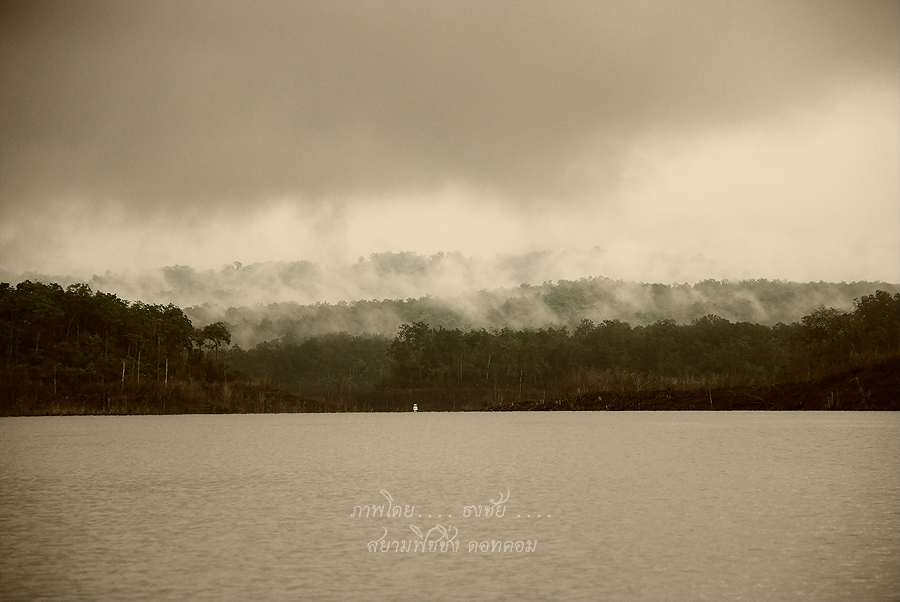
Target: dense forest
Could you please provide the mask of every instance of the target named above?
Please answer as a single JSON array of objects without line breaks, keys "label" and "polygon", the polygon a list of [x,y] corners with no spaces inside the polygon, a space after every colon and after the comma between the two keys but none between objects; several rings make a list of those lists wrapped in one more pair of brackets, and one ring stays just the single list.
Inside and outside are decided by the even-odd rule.
[{"label": "dense forest", "polygon": [[[126,302],[112,294],[92,291],[86,283],[67,286],[26,281],[14,286],[0,284],[0,335],[2,339],[2,414],[63,413],[132,413],[284,411],[359,411],[408,409],[414,401],[426,409],[477,409],[505,403],[579,396],[594,391],[679,390],[800,381],[871,363],[900,353],[900,294],[880,290],[857,297],[849,310],[821,305],[794,322],[770,325],[729,319],[712,313],[681,322],[672,317],[634,326],[622,319],[582,320],[576,326],[550,325],[537,328],[450,327],[423,319],[401,324],[391,338],[380,334],[333,332],[302,338],[291,334],[244,349],[231,344],[231,325],[219,320],[197,328],[178,306]],[[573,294],[565,286],[550,290]],[[578,305],[567,300],[558,307]]]},{"label": "dense forest", "polygon": [[60,285],[25,281],[12,288],[8,283],[0,283],[0,339],[4,358],[0,370],[0,411],[3,415],[79,413],[96,414],[256,411],[322,409],[317,405],[232,373],[223,361],[222,352],[232,339],[224,323],[212,323],[196,329],[181,309],[173,305],[155,305],[127,302],[110,293],[93,292],[87,284],[74,284],[63,289]]},{"label": "dense forest", "polygon": [[87,284],[95,290],[112,291],[127,299],[139,299],[147,303],[176,304],[196,326],[220,322],[227,323],[233,343],[249,349],[259,343],[279,339],[303,340],[331,333],[378,334],[392,339],[401,324],[425,323],[447,329],[516,330],[566,326],[571,332],[586,318],[598,324],[606,320],[622,320],[636,327],[668,319],[684,324],[711,314],[736,322],[749,322],[771,326],[796,322],[819,306],[850,310],[854,300],[879,290],[900,294],[899,284],[882,282],[796,282],[760,279],[729,281],[709,279],[692,283],[635,282],[600,276],[614,260],[599,248],[582,251],[537,252],[523,255],[474,258],[455,253],[437,253],[428,257],[411,252],[380,252],[352,263],[320,264],[307,261],[267,262],[245,265],[234,263],[215,270],[176,265],[153,270],[95,275],[87,281],[33,274],[0,274],[7,282],[33,281]]},{"label": "dense forest", "polygon": [[645,326],[665,319],[685,324],[708,315],[715,315],[734,322],[747,322],[771,326],[794,323],[820,306],[849,310],[856,299],[880,290],[893,294],[900,292],[900,286],[877,282],[828,283],[824,282],[800,283],[764,280],[728,281],[706,280],[693,284],[646,284],[593,277],[487,290],[471,290],[452,296],[423,296],[414,298],[364,299],[349,302],[302,304],[294,302],[224,308],[216,303],[185,307],[185,312],[197,325],[221,321],[228,324],[235,344],[246,347],[273,340],[302,340],[330,333],[377,334],[393,338],[401,325],[422,322],[447,329],[523,330],[566,326],[571,332],[585,320],[601,323],[607,320],[622,320],[634,326]]},{"label": "dense forest", "polygon": [[807,379],[870,362],[900,352],[900,295],[880,291],[858,298],[851,312],[821,306],[795,323],[768,326],[707,315],[682,325],[670,319],[634,327],[621,320],[583,321],[573,330],[561,327],[513,330],[507,328],[496,330],[435,327],[423,322],[402,325],[394,337],[335,334],[313,337],[301,342],[288,340],[263,343],[249,350],[234,347],[225,355],[230,364],[248,373],[268,378],[284,386],[349,407],[382,409],[397,398],[451,410],[453,404],[475,407],[511,400],[555,398],[589,391],[657,389],[682,389],[761,384]]}]

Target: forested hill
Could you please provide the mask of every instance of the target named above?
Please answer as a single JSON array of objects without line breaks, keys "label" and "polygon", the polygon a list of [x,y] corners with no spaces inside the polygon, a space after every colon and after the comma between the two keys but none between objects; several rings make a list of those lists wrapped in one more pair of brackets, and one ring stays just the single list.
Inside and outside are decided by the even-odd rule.
[{"label": "forested hill", "polygon": [[[398,326],[390,335],[340,332],[320,316],[301,316],[293,323],[333,327],[323,334],[301,338],[294,331],[246,350],[232,345],[231,325],[221,321],[197,327],[179,307],[124,301],[112,293],[94,292],[85,284],[67,286],[26,281],[14,286],[0,284],[0,385],[0,414],[316,411],[395,411],[409,408],[414,402],[429,410],[478,409],[514,401],[570,398],[596,391],[681,390],[794,382],[874,364],[900,354],[900,294],[879,290],[855,298],[848,309],[820,305],[791,323],[765,324],[732,320],[712,312],[688,321],[669,317],[636,326],[622,319],[582,319],[572,329],[566,325],[512,328],[451,327],[441,320],[463,319],[432,298],[397,303],[396,307],[431,311]],[[496,317],[515,315],[517,304],[550,308],[555,316],[582,317],[577,308],[601,308],[595,301],[608,281],[594,279],[536,287],[521,287],[522,294],[503,302]],[[677,317],[679,287],[636,286],[648,292]],[[683,289],[684,295],[695,289],[728,290],[730,283],[705,283]],[[318,307],[314,310],[357,312],[364,303]],[[810,285],[815,291],[846,291],[857,285]],[[735,295],[710,294],[707,299],[735,299]],[[742,304],[722,305],[737,311]],[[641,314],[646,321],[657,314]]]},{"label": "forested hill", "polygon": [[305,410],[321,409],[317,404],[292,398],[230,371],[223,361],[222,350],[230,344],[230,334],[222,322],[196,328],[178,306],[126,302],[113,293],[95,292],[86,284],[71,285],[63,289],[59,284],[24,281],[13,287],[6,283],[0,284],[0,346],[3,356],[0,365],[0,415],[172,413],[230,411],[263,411],[276,406],[282,409]]},{"label": "forested hill", "polygon": [[291,302],[228,308],[214,302],[185,308],[185,313],[194,323],[203,325],[221,321],[227,324],[236,345],[246,348],[265,341],[301,342],[309,338],[331,333],[393,336],[401,325],[422,322],[436,328],[455,329],[535,329],[553,326],[574,329],[585,319],[598,323],[608,320],[619,320],[638,327],[667,319],[683,325],[708,315],[715,315],[733,322],[746,322],[769,326],[796,322],[819,307],[830,307],[849,312],[855,300],[880,290],[892,295],[900,292],[900,285],[880,282],[860,282],[842,283],[816,282],[803,283],[763,280],[723,281],[707,280],[693,284],[648,284],[594,277],[488,290],[471,291],[453,296],[428,296],[404,299],[362,300],[334,303],[302,304]]},{"label": "forested hill", "polygon": [[214,270],[175,265],[149,271],[95,275],[87,281],[36,275],[2,274],[6,282],[34,281],[82,284],[132,300],[180,307],[196,326],[222,321],[228,324],[234,342],[244,348],[275,339],[299,341],[331,332],[393,336],[401,324],[421,321],[436,327],[453,328],[517,329],[556,326],[576,327],[583,320],[623,320],[635,326],[671,319],[681,324],[711,314],[733,321],[768,325],[793,323],[819,306],[851,310],[854,300],[879,290],[894,294],[900,292],[900,284],[881,282],[793,282],[776,280],[704,281],[689,283],[634,282],[597,276],[613,261],[600,248],[582,251],[537,252],[524,255],[475,258],[456,253],[438,253],[426,256],[411,252],[377,253],[352,263],[325,265],[307,261],[267,262],[245,265],[236,263]]},{"label": "forested hill", "polygon": [[793,323],[769,326],[708,315],[683,324],[670,319],[637,326],[619,320],[583,321],[574,329],[555,327],[516,330],[450,329],[419,322],[401,325],[394,338],[368,335],[328,334],[298,342],[264,342],[249,350],[237,348],[227,351],[228,361],[241,370],[349,408],[394,409],[418,403],[423,408],[444,410],[485,407],[512,401],[569,398],[593,391],[645,391],[657,389],[685,390],[798,382],[872,364],[900,353],[900,293],[877,292],[857,298],[851,311],[820,307]]}]

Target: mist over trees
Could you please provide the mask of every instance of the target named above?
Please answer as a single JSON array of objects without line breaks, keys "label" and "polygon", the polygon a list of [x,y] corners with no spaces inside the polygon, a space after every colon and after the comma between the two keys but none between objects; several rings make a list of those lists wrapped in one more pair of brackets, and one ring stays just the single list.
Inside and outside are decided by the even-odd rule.
[{"label": "mist over trees", "polygon": [[451,296],[423,296],[417,298],[349,301],[303,305],[291,302],[229,308],[210,303],[186,308],[185,312],[197,325],[221,321],[228,325],[235,343],[244,348],[265,341],[299,341],[335,332],[393,337],[400,325],[420,322],[447,329],[532,329],[564,326],[572,330],[585,320],[601,323],[607,320],[621,320],[638,327],[667,319],[683,324],[712,314],[734,322],[747,322],[771,326],[795,322],[819,306],[832,307],[842,311],[851,309],[856,298],[882,290],[892,293],[900,292],[900,286],[886,283],[801,283],[761,280],[751,280],[734,282],[707,280],[693,284],[648,284],[594,277],[486,290],[469,291]]},{"label": "mist over trees", "polygon": [[[367,391],[369,400],[402,397],[405,391],[448,400],[466,399],[483,404],[523,398],[542,399],[593,390],[637,390],[655,388],[694,388],[762,384],[805,379],[848,368],[900,352],[900,295],[878,291],[857,299],[851,312],[820,306],[796,322],[769,326],[744,321],[736,323],[712,313],[682,324],[668,318],[637,327],[620,320],[591,321],[585,318],[573,331],[564,326],[515,330],[504,328],[495,330],[447,328],[422,322],[401,325],[394,337],[335,334],[298,341],[263,343],[248,351],[237,347],[228,352],[228,361],[240,369],[342,404],[355,403],[354,407],[363,407]],[[379,410],[379,400],[369,404]]]},{"label": "mist over trees", "polygon": [[[684,324],[711,313],[732,321],[770,325],[795,322],[820,305],[849,311],[855,299],[879,290],[900,293],[900,284],[879,282],[790,282],[764,279],[732,281],[706,280],[694,283],[643,283],[600,277],[606,257],[600,248],[586,251],[539,252],[516,256],[499,256],[489,259],[469,258],[457,253],[439,253],[429,256],[408,252],[374,254],[350,264],[323,265],[305,261],[229,265],[217,270],[200,270],[185,266],[171,266],[152,272],[95,275],[86,284],[96,290],[115,291],[119,296],[154,304],[176,304],[198,328],[219,321],[227,323],[233,343],[245,348],[271,340],[300,341],[330,333],[377,334],[392,338],[401,324],[420,322],[443,328],[521,329],[565,326],[574,330],[584,318],[600,323],[606,320],[622,320],[636,326],[668,319]],[[57,281],[66,287],[67,279],[32,276],[31,281]]]},{"label": "mist over trees", "polygon": [[[84,284],[62,285],[28,281],[0,285],[0,338],[4,411],[10,398],[37,408],[45,398],[81,396],[89,412],[122,413],[134,412],[134,403],[142,399],[143,411],[244,411],[393,410],[419,398],[443,409],[479,408],[506,400],[543,399],[594,390],[636,390],[729,386],[803,380],[900,354],[900,295],[867,283],[701,282],[694,285],[635,284],[598,277],[456,296],[311,305],[283,304],[229,309],[219,321],[214,307],[189,308],[127,301]],[[794,319],[768,324],[752,318],[789,316],[813,300],[841,298],[862,290],[847,306],[815,305]],[[266,338],[245,349],[240,342]]]},{"label": "mist over trees", "polygon": [[[685,322],[712,312],[734,321],[745,320],[768,324],[794,321],[818,305],[849,309],[854,299],[879,289],[893,293],[900,291],[896,283],[798,283],[762,280],[647,283],[596,277],[610,274],[608,265],[622,261],[608,256],[601,248],[585,250],[549,251],[486,258],[466,257],[459,253],[438,253],[428,256],[410,252],[388,252],[374,254],[351,263],[323,264],[306,261],[230,264],[215,270],[176,265],[157,270],[99,274],[88,279],[34,274],[2,274],[4,281],[15,283],[26,280],[72,284],[86,283],[95,290],[114,291],[122,298],[180,306],[201,325],[224,319],[229,308],[241,309],[242,319],[227,320],[235,326],[243,319],[259,324],[265,317],[275,322],[298,306],[368,303],[372,313],[357,307],[355,316],[329,309],[329,317],[339,321],[332,326],[298,331],[297,336],[318,335],[328,331],[379,332],[391,337],[400,323],[417,321],[416,311],[429,312],[429,308],[373,308],[372,301],[433,299],[429,303],[458,314],[456,323],[441,323],[446,327],[540,327],[552,323],[576,326],[583,317],[594,320],[621,319],[636,324],[669,318]],[[263,328],[258,335],[232,330],[236,342],[245,346],[288,334],[288,330],[267,333]]]},{"label": "mist over trees", "polygon": [[[522,283],[547,281],[553,278],[578,277],[602,272],[597,268],[603,257],[598,250],[583,252],[539,252],[518,256],[499,256],[489,259],[463,257],[461,253],[438,253],[428,256],[410,252],[394,252],[376,253],[352,263],[321,264],[308,261],[264,262],[246,265],[236,262],[217,270],[196,268],[184,265],[167,266],[155,271],[96,274],[86,282],[95,289],[116,291],[123,297],[175,304],[184,307],[212,302],[224,307],[291,302],[303,304],[330,303],[363,299],[402,299],[427,295],[454,296],[464,291],[517,286]],[[63,277],[35,274],[14,275],[3,273],[3,278],[12,282],[26,279],[78,283],[84,279],[67,280]]]}]

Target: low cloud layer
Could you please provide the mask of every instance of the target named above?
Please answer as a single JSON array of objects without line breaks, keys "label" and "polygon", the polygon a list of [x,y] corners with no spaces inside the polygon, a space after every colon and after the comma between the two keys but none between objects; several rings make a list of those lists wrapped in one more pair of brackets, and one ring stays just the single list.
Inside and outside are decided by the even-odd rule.
[{"label": "low cloud layer", "polygon": [[74,277],[179,264],[217,269],[232,262],[296,261],[339,264],[382,251],[459,252],[472,256],[603,248],[607,261],[596,269],[613,277],[666,281],[754,277],[839,280],[900,278],[900,8],[897,2],[675,2],[3,2],[0,24],[0,260],[5,271],[70,274]]}]

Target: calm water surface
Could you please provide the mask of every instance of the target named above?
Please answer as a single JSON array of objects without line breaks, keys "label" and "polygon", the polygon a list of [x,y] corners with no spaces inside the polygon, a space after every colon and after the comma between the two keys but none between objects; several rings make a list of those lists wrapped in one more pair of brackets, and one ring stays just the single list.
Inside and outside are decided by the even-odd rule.
[{"label": "calm water surface", "polygon": [[[0,600],[900,600],[900,413],[639,413],[486,413],[2,418],[0,433]],[[369,552],[369,541],[422,541],[411,525],[431,541],[443,537],[447,551]],[[534,551],[469,552],[470,542],[538,542]],[[371,505],[402,508],[401,517],[351,515]],[[496,508],[504,516],[467,516],[466,505]]]}]

